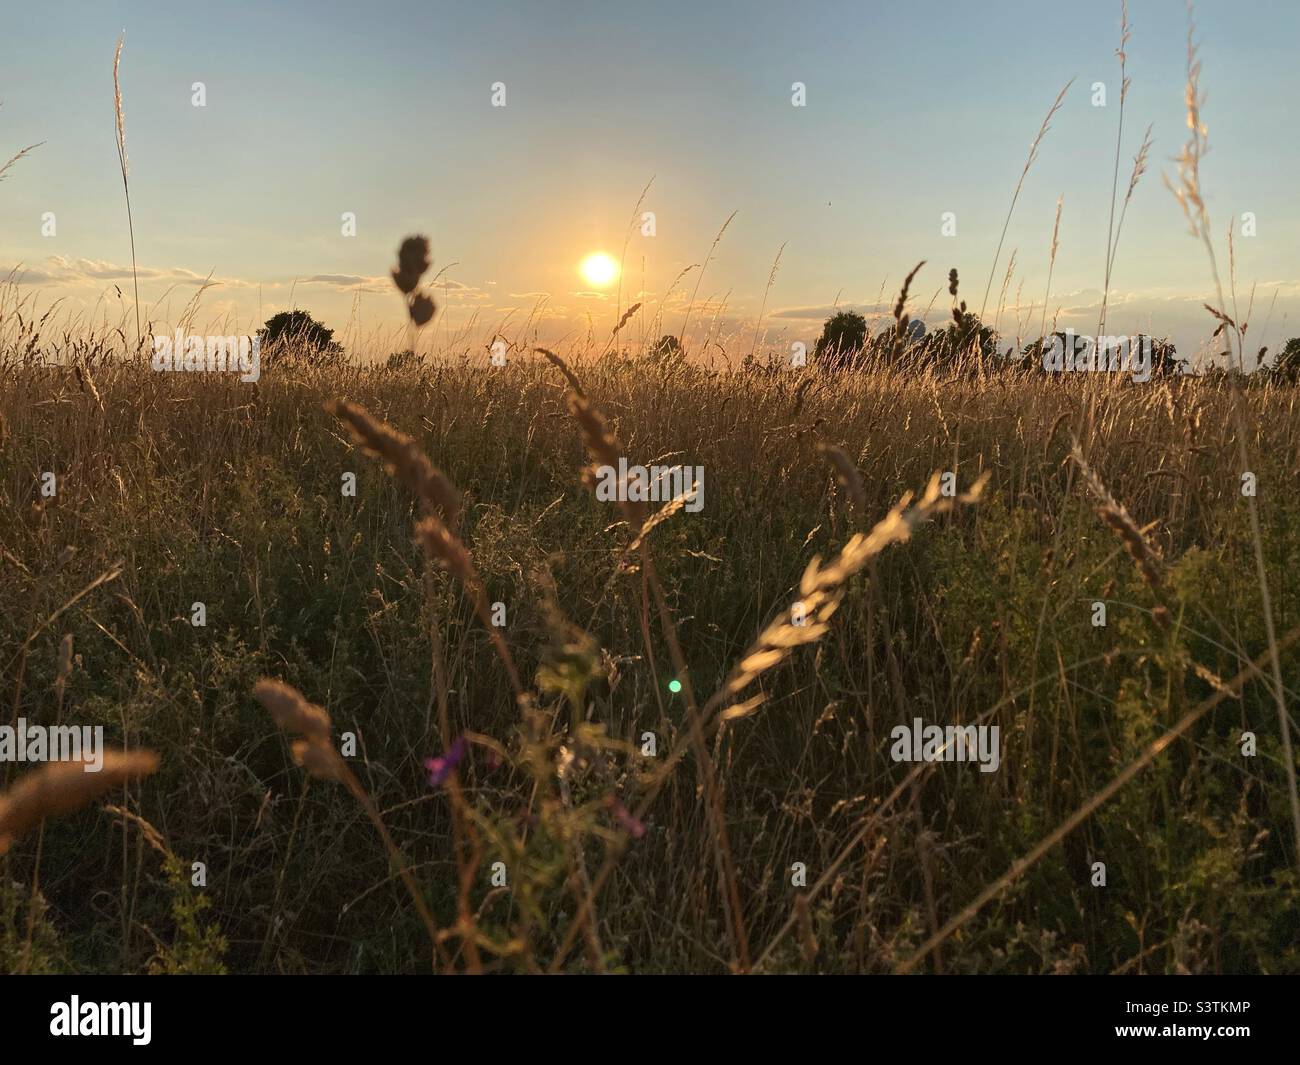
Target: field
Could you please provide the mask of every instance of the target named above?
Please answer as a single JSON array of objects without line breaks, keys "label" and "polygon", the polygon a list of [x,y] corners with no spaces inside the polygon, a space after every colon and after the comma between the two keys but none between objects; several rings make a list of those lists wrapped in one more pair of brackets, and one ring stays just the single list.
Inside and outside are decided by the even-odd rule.
[{"label": "field", "polygon": [[[1300,974],[1300,813],[1293,711],[1300,689],[1300,338],[1286,339],[1295,265],[1276,189],[1289,147],[1275,80],[1241,93],[1234,127],[1265,131],[1259,167],[1203,189],[1208,138],[1196,27],[1189,14],[1170,213],[1194,238],[1176,246],[1145,223],[1120,242],[1155,140],[1131,108],[1129,7],[1121,3],[1114,58],[1064,83],[1040,122],[998,230],[985,164],[960,136],[1005,134],[1021,107],[965,60],[981,47],[963,17],[944,35],[900,8],[897,49],[823,11],[778,23],[729,16],[713,33],[750,39],[677,104],[681,129],[655,134],[660,108],[623,71],[658,55],[638,17],[612,12],[462,12],[425,30],[445,51],[429,64],[415,7],[366,31],[339,30],[293,56],[269,30],[235,35],[278,59],[214,80],[210,125],[206,83],[160,65],[185,50],[146,36],[138,98],[123,90],[123,35],[112,57],[113,181],[66,152],[82,88],[50,90],[42,58],[26,106],[53,95],[51,139],[0,152],[0,178],[24,178],[23,222],[60,250],[0,278],[0,973]],[[695,262],[680,236],[738,191],[752,213],[841,251],[773,261],[761,297],[708,270],[738,208]],[[892,305],[857,288],[884,248],[910,247],[920,224],[957,236],[952,200],[993,254],[984,284],[912,270]],[[1031,250],[1011,220],[1053,122],[1074,130],[1053,177],[1107,176],[1109,204],[1072,186],[1066,224],[1097,245],[1061,251],[1062,191],[1050,234]],[[644,186],[616,251],[609,161],[660,140],[668,190]],[[243,156],[295,158],[249,187],[237,168],[176,180],[175,159],[221,157],[237,129]],[[373,218],[425,218],[444,211],[437,269],[429,236],[399,237],[396,269],[376,266]],[[1009,33],[1075,40],[1087,4],[1008,29],[996,4],[973,27],[999,48]],[[1097,352],[1147,351],[1141,372],[1074,372],[1076,324],[1095,321]],[[772,41],[804,40],[814,86],[754,81]],[[197,364],[262,305],[264,281],[272,317],[230,350],[261,353],[257,368]],[[1259,43],[1216,10],[1227,62],[1268,74]],[[78,210],[123,197],[119,262]],[[621,55],[639,43],[575,104],[568,58]],[[126,153],[126,100],[145,114],[146,199]],[[719,11],[691,10],[671,43],[682,70]],[[873,146],[892,140],[943,155],[882,173]],[[295,122],[253,123],[245,93],[294,100]],[[505,81],[461,92],[509,50],[513,33],[528,52]],[[1176,72],[1181,42],[1133,65],[1141,85]],[[883,113],[862,79],[906,59]],[[352,307],[337,335],[305,310],[314,300]],[[593,97],[615,125],[570,143]],[[826,317],[819,340],[786,350],[784,332]],[[193,333],[208,288],[226,288],[207,332]],[[783,267],[812,302],[770,298]],[[476,249],[462,282],[446,247]],[[1140,280],[1114,272],[1131,245]],[[229,277],[174,265],[214,261]],[[361,315],[362,293],[393,302]]]},{"label": "field", "polygon": [[[110,746],[157,751],[158,771],[22,837],[0,862],[0,968],[6,971],[357,972],[490,971],[1112,973],[1300,971],[1300,890],[1270,648],[1231,407],[1240,403],[1286,702],[1294,703],[1300,599],[1300,425],[1295,389],[1189,378],[1135,385],[1112,376],[786,371],[716,374],[678,360],[568,356],[585,404],[558,367],[533,353],[492,368],[481,353],[403,369],[285,366],[254,385],[220,374],[166,374],[91,351],[65,366],[7,364],[0,393],[0,652],[8,721],[102,724]],[[597,500],[581,480],[591,447],[616,447],[634,463],[703,467],[703,509],[674,507],[638,531],[633,509]],[[894,760],[890,730],[914,721],[999,726],[1001,766]],[[328,712],[346,774],[303,753],[252,693],[263,676],[285,681]],[[361,427],[398,467],[392,477],[324,405],[345,398],[409,436],[460,494],[452,514],[404,440]],[[933,474],[946,472],[962,494],[988,475],[978,499],[923,496]],[[460,738],[464,758],[431,787],[426,763]],[[824,604],[800,629],[788,622],[801,597]],[[819,601],[800,580],[817,556],[825,579]]]}]

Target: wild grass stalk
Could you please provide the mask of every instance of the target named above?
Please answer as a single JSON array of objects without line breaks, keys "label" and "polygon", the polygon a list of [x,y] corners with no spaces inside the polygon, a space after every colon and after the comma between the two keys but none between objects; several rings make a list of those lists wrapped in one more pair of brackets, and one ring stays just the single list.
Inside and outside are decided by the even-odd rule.
[{"label": "wild grass stalk", "polygon": [[1011,199],[988,278],[979,316],[983,319],[992,282],[1001,254],[1009,224],[1025,180],[1036,159],[1041,144],[1074,79],[1072,78],[1058,93],[1030,147],[1029,152]]},{"label": "wild grass stalk", "polygon": [[119,74],[119,70],[124,41],[124,32],[116,46],[113,69],[116,143],[126,203],[132,262],[132,272],[136,333],[136,351],[140,349],[142,339],[139,310],[138,271],[136,260],[133,220],[128,177],[129,166],[125,143],[124,109]]},{"label": "wild grass stalk", "polygon": [[[1225,300],[1211,233],[1210,219],[1201,186],[1200,163],[1208,147],[1208,129],[1202,117],[1203,97],[1200,87],[1201,65],[1195,40],[1195,24],[1190,4],[1186,54],[1187,75],[1184,95],[1187,114],[1188,138],[1177,160],[1179,179],[1176,187],[1166,176],[1165,182],[1181,206],[1192,235],[1200,239],[1206,251],[1217,296],[1217,308],[1207,308],[1223,325],[1229,325],[1229,383],[1232,393],[1231,412],[1234,424],[1240,475],[1252,470],[1246,442],[1249,430],[1242,412],[1241,390],[1231,362],[1232,338],[1236,341],[1236,369],[1239,374],[1244,368],[1244,328],[1224,315]],[[1300,797],[1277,638],[1256,499],[1248,492],[1245,496],[1263,618],[1270,651],[1269,660],[1292,819],[1296,868],[1300,872]]]},{"label": "wild grass stalk", "polygon": [[762,323],[766,307],[767,300],[776,278],[782,255],[788,242],[783,242],[776,255],[771,268],[755,324],[754,336],[749,357],[751,361],[756,358],[761,334]]},{"label": "wild grass stalk", "polygon": [[1040,337],[1046,343],[1046,316],[1050,298],[1052,276],[1059,246],[1059,230],[1063,201],[1063,195],[1058,197],[1049,255],[1049,266],[1045,291],[1043,310],[1040,326]]},{"label": "wild grass stalk", "polygon": [[716,249],[727,229],[739,211],[733,211],[725,221],[715,237],[709,251],[697,274],[695,286],[685,312],[679,334],[679,341],[682,347],[686,347],[688,340],[687,334],[690,316],[696,300],[703,277],[715,253]]},{"label": "wild grass stalk", "polygon": [[252,692],[284,733],[302,737],[291,742],[292,759],[311,776],[341,783],[359,804],[377,831],[423,923],[433,948],[433,971],[437,973],[439,956],[448,965],[439,930],[423,896],[411,873],[408,862],[392,838],[374,801],[332,744],[332,721],[324,709],[310,702],[292,686],[270,678],[261,678]]},{"label": "wild grass stalk", "polygon": [[[1099,317],[1097,336],[1103,336],[1113,257],[1115,210],[1118,191],[1118,174],[1122,142],[1125,108],[1130,82],[1127,72],[1127,46],[1130,39],[1127,0],[1121,0],[1121,19],[1120,42],[1116,52],[1120,62],[1121,81],[1114,163],[1107,231],[1107,246],[1104,265],[1103,297]],[[1130,196],[1135,181],[1130,183]]]}]

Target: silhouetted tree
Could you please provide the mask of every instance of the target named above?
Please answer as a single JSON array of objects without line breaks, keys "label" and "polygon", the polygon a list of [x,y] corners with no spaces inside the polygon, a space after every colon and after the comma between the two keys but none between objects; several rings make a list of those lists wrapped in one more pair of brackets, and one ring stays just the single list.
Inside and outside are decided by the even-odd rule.
[{"label": "silhouetted tree", "polygon": [[1187,361],[1178,355],[1175,345],[1171,341],[1152,338],[1140,334],[1136,339],[1140,343],[1149,339],[1151,343],[1151,369],[1153,378],[1166,376],[1187,374],[1191,371]]},{"label": "silhouetted tree", "polygon": [[992,327],[984,325],[976,314],[966,310],[964,301],[952,310],[952,319],[944,329],[934,331],[925,336],[918,345],[918,356],[925,361],[934,363],[944,370],[972,369],[980,365],[986,365],[999,355],[998,334]]},{"label": "silhouetted tree", "polygon": [[1054,343],[1058,341],[1062,372],[1067,365],[1072,365],[1071,348],[1073,343],[1073,354],[1078,357],[1083,351],[1083,340],[1081,336],[1057,330],[1052,333],[1029,343],[1020,351],[1018,359],[1013,360],[1015,368],[1032,373],[1041,373],[1048,372],[1043,365],[1045,355],[1052,351]]},{"label": "silhouetted tree", "polygon": [[390,353],[384,364],[385,369],[391,371],[406,371],[423,365],[425,360],[414,351],[409,348],[401,351]]},{"label": "silhouetted tree", "polygon": [[665,334],[654,345],[651,350],[651,356],[657,360],[663,360],[678,357],[682,351],[680,343],[676,336]]},{"label": "silhouetted tree", "polygon": [[342,354],[342,347],[333,340],[334,331],[312,317],[310,313],[302,310],[294,310],[279,313],[271,317],[258,332],[263,357],[292,356],[302,357],[314,363],[336,361]]},{"label": "silhouetted tree", "polygon": [[[946,371],[978,372],[987,369],[1004,369],[1010,366],[1023,365],[1023,360],[1006,360],[999,357],[999,339],[996,330],[983,324],[978,315],[968,310],[966,302],[960,299],[958,271],[954,267],[948,274],[948,292],[952,300],[951,316],[945,329],[937,329],[915,339],[914,344],[902,348],[912,363]],[[894,351],[901,350],[895,341]]]},{"label": "silhouetted tree", "polygon": [[867,341],[867,321],[862,315],[851,311],[841,311],[827,319],[814,351],[814,358],[822,365],[830,369],[847,369],[856,364]]},{"label": "silhouetted tree", "polygon": [[1300,336],[1290,339],[1279,354],[1275,358],[1269,370],[1269,376],[1277,380],[1295,382],[1300,379]]},{"label": "silhouetted tree", "polygon": [[[1092,355],[1097,371],[1136,372],[1143,345],[1149,344],[1151,353],[1151,374],[1153,378],[1188,373],[1186,363],[1178,355],[1175,345],[1167,340],[1156,339],[1145,334],[1139,334],[1126,344],[1100,351]],[[1090,358],[1088,337],[1058,330],[1027,345],[1020,353],[1014,364],[1017,369],[1032,373],[1046,373],[1043,364],[1044,354],[1052,349],[1054,340],[1059,344],[1060,372],[1068,372],[1071,365],[1071,345],[1076,368]]]}]

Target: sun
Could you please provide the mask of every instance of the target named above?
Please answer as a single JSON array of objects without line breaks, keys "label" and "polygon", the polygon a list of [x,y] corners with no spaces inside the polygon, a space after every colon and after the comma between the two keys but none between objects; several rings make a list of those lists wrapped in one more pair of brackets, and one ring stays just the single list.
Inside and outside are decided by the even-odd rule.
[{"label": "sun", "polygon": [[605,288],[618,278],[619,270],[618,263],[609,255],[598,251],[590,254],[579,264],[579,271],[584,281],[595,288]]}]

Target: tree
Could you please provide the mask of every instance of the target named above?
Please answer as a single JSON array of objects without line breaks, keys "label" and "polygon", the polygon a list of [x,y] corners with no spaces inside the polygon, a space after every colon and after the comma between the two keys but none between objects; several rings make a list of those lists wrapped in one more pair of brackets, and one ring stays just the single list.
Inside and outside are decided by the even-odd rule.
[{"label": "tree", "polygon": [[1293,382],[1300,380],[1300,336],[1290,339],[1279,354],[1275,358],[1269,371],[1271,378]]},{"label": "tree", "polygon": [[423,366],[425,361],[423,356],[417,355],[415,351],[411,349],[404,350],[390,353],[384,364],[384,370],[399,372],[411,370]]},{"label": "tree", "polygon": [[342,354],[342,347],[333,340],[334,331],[312,317],[310,313],[301,309],[279,313],[271,317],[258,332],[260,346],[264,354],[272,358],[279,356],[302,357],[314,363],[335,362]]},{"label": "tree", "polygon": [[1151,371],[1153,377],[1162,377],[1183,375],[1191,372],[1186,360],[1179,356],[1175,346],[1171,341],[1152,338],[1143,333],[1136,337],[1138,344],[1150,343],[1151,352]]},{"label": "tree", "polygon": [[[1032,373],[1042,373],[1047,372],[1063,374],[1074,369],[1075,359],[1085,356],[1085,337],[1057,329],[1052,333],[1029,343],[1017,355],[1009,355],[1010,364],[1016,369]],[[1050,368],[1057,359],[1060,364]],[[1045,358],[1050,366],[1044,366]]]},{"label": "tree", "polygon": [[983,324],[977,315],[967,310],[964,302],[953,308],[952,319],[943,330],[937,329],[924,337],[918,345],[918,354],[921,360],[945,371],[975,371],[978,367],[993,368],[1018,364],[999,360],[1000,337],[993,328]]},{"label": "tree", "polygon": [[[1091,353],[1089,338],[1059,330],[1027,345],[1011,363],[1015,368],[1032,373],[1054,372],[1069,374],[1072,362],[1076,366],[1091,358],[1098,372],[1116,370],[1137,374],[1137,361],[1146,349],[1150,352],[1150,372],[1153,378],[1181,375],[1188,372],[1185,362],[1178,355],[1175,345],[1171,341],[1158,339],[1146,334],[1139,334],[1128,343]],[[1045,355],[1049,364],[1058,358],[1061,364],[1050,372],[1043,364]]]},{"label": "tree", "polygon": [[866,319],[860,314],[850,311],[841,311],[826,320],[814,352],[816,360],[831,369],[850,369],[857,361],[866,344],[868,327]]},{"label": "tree", "polygon": [[662,361],[678,357],[682,351],[679,339],[675,336],[666,334],[662,336],[651,349],[651,355],[654,359]]}]

